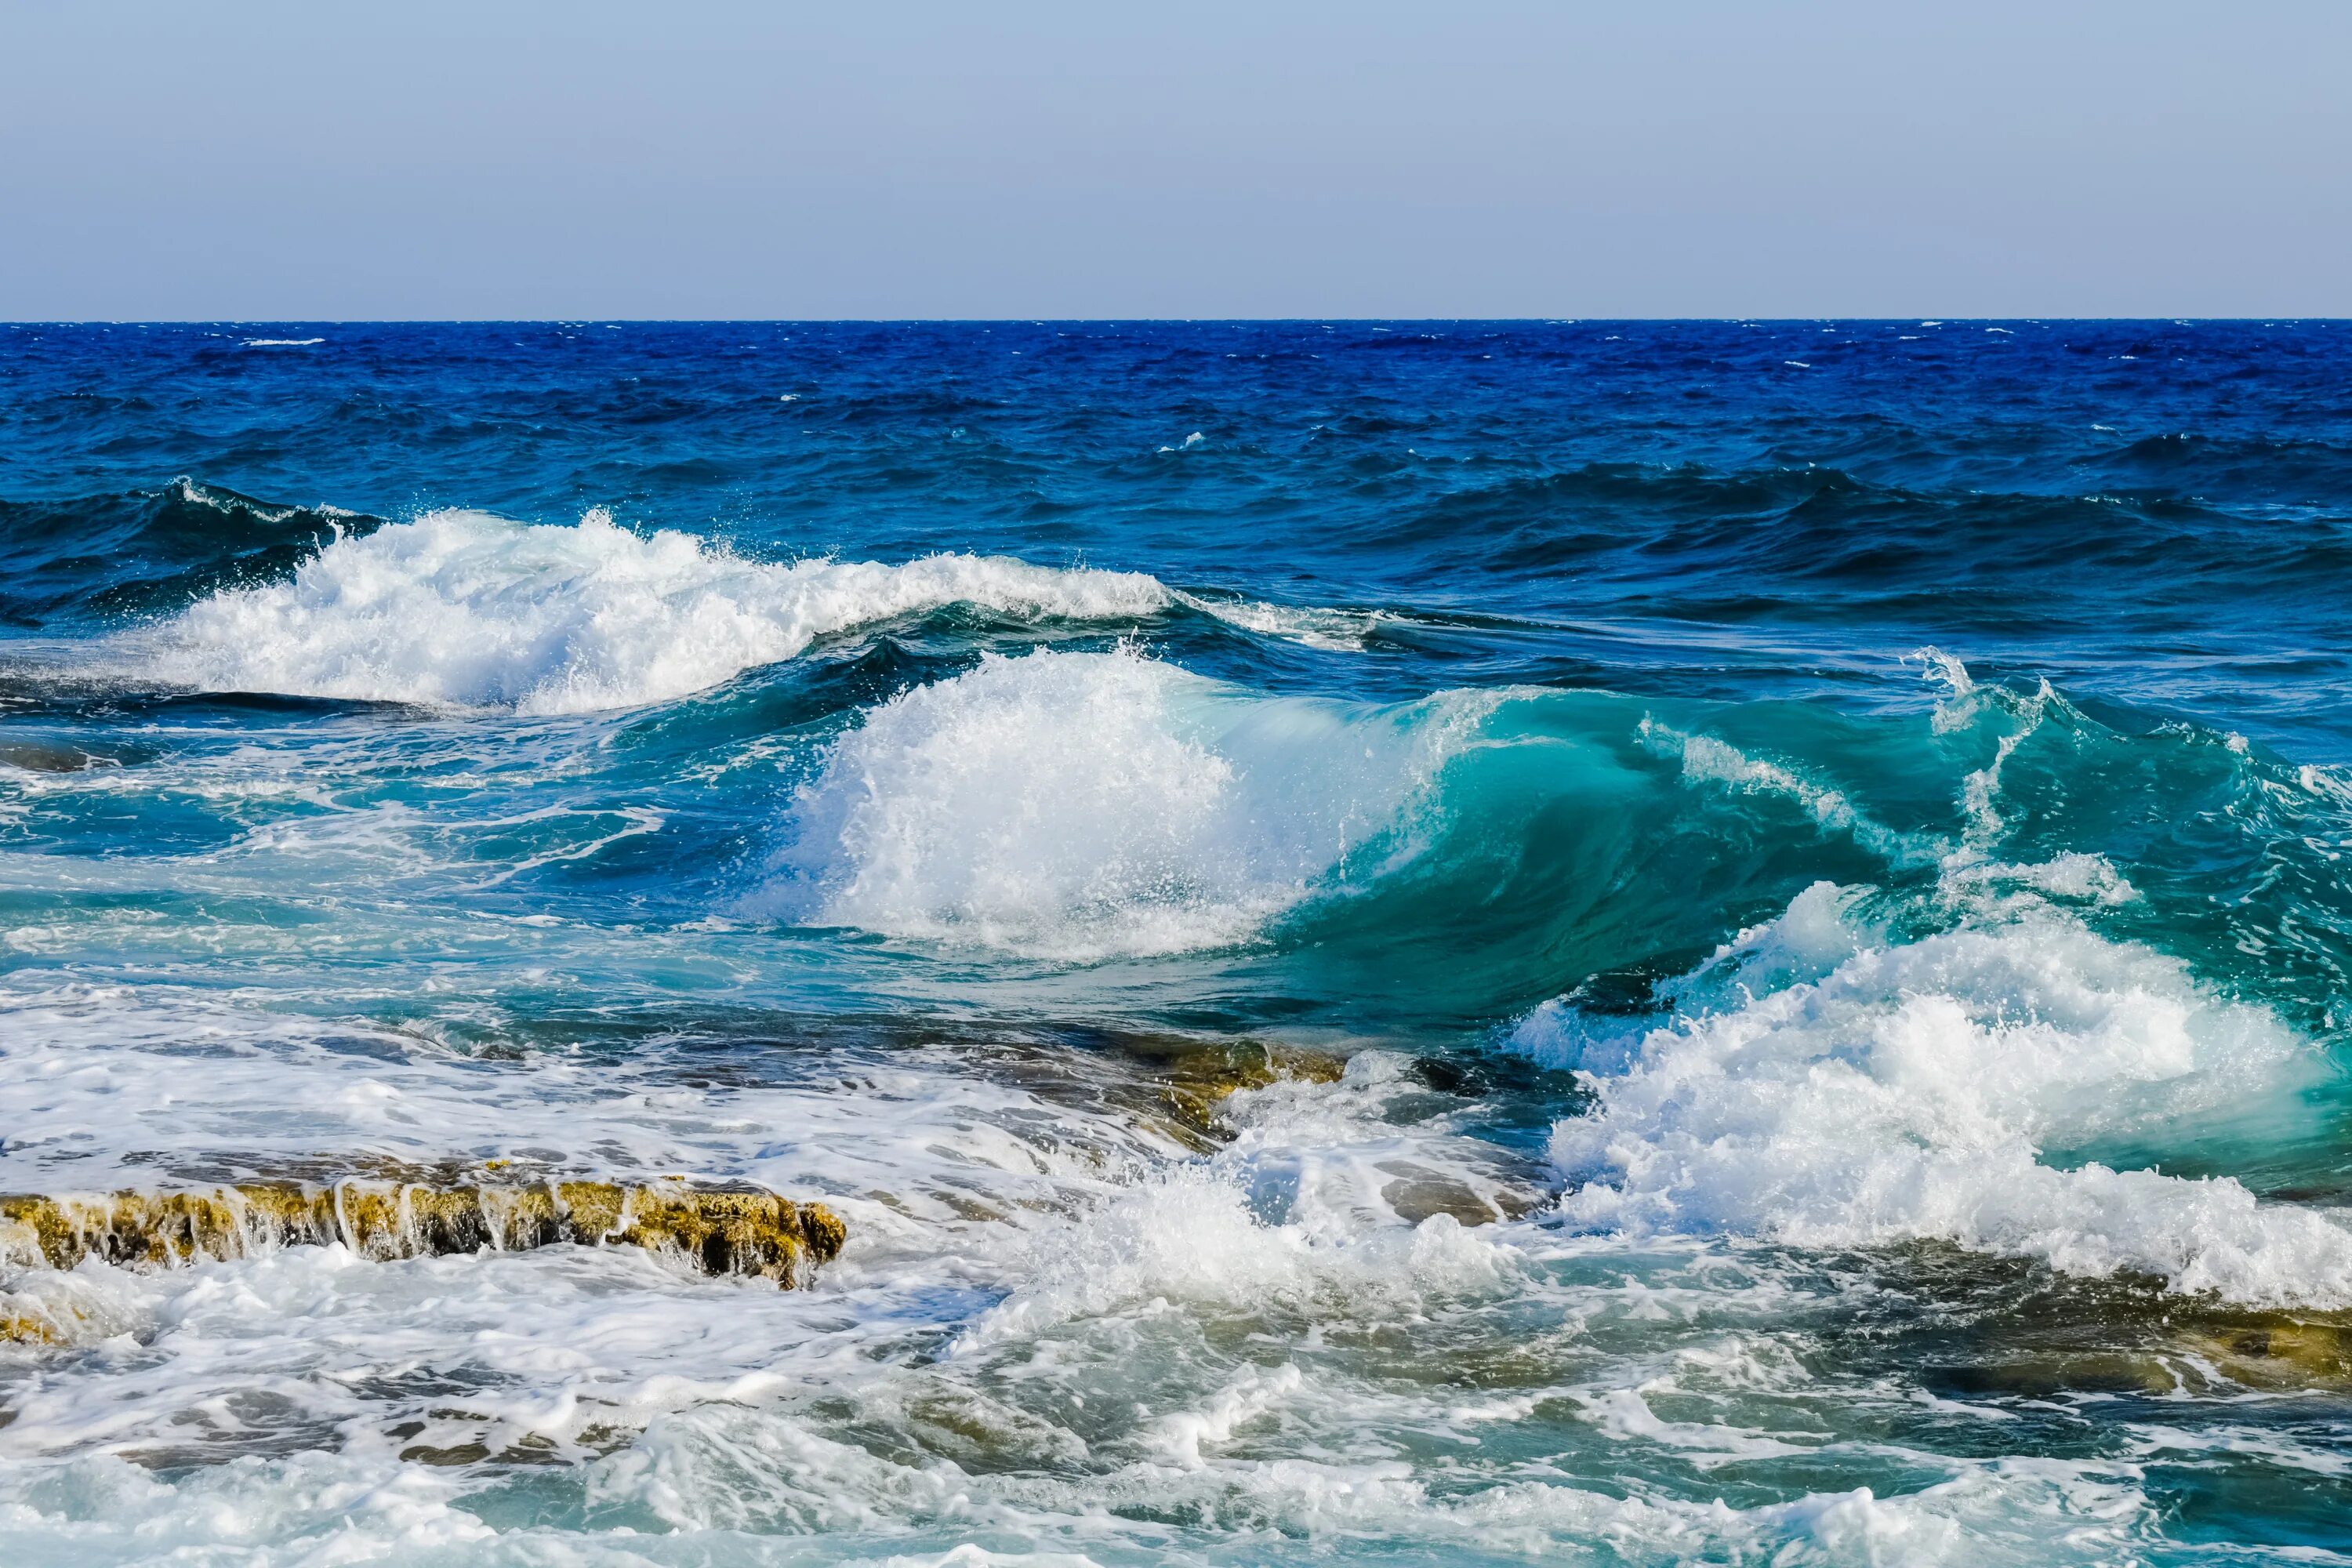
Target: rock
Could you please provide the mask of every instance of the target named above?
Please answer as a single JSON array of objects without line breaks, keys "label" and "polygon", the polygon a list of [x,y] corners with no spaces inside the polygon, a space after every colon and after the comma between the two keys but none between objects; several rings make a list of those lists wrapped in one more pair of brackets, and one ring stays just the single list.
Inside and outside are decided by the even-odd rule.
[{"label": "rock", "polygon": [[1223,1100],[1242,1089],[1262,1088],[1285,1079],[1320,1083],[1338,1082],[1346,1071],[1346,1060],[1336,1056],[1284,1046],[1245,1042],[1230,1045],[1192,1045],[1159,1058],[1165,1102],[1181,1122],[1202,1131],[1216,1131],[1216,1110]]},{"label": "rock", "polygon": [[[701,1188],[678,1181],[636,1184],[557,1180],[499,1185],[351,1179],[324,1185],[287,1182],[245,1183],[196,1191],[0,1196],[0,1259],[27,1267],[69,1269],[89,1256],[118,1266],[149,1268],[243,1257],[277,1247],[340,1242],[364,1258],[379,1259],[530,1248],[561,1243],[639,1247],[712,1275],[761,1277],[790,1289],[840,1251],[846,1235],[843,1222],[823,1205],[797,1203],[761,1190]],[[37,1339],[14,1331],[14,1318],[0,1321],[0,1338]]]},{"label": "rock", "polygon": [[84,771],[109,760],[96,757],[77,748],[39,742],[0,742],[0,763],[30,772],[66,773]]}]

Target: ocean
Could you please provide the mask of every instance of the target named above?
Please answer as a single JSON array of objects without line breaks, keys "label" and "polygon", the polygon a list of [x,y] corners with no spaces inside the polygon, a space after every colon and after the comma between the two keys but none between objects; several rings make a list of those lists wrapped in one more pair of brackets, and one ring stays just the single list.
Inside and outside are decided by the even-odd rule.
[{"label": "ocean", "polygon": [[2199,1563],[2352,1561],[2352,322],[1907,321],[24,325],[0,330],[0,1549],[9,1564],[356,1564]]}]

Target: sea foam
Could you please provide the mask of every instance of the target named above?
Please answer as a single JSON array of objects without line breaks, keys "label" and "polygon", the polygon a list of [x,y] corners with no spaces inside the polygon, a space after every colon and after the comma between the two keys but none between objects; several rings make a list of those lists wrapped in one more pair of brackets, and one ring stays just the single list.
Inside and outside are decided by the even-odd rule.
[{"label": "sea foam", "polygon": [[1571,1184],[1564,1212],[1595,1229],[1748,1234],[1801,1246],[1835,1247],[1935,1238],[1982,1252],[2037,1258],[2063,1273],[2153,1275],[2171,1289],[2271,1307],[2352,1305],[2352,1229],[2320,1211],[2263,1202],[2234,1178],[2189,1179],[2098,1163],[2093,1151],[2150,1148],[2226,1112],[2287,1097],[2311,1069],[2306,1047],[2264,1010],[2209,994],[2173,958],[2097,935],[2071,912],[2012,900],[1999,921],[1895,943],[1862,927],[1826,882],[1801,894],[1780,919],[1741,935],[1672,998],[1683,1016],[1638,1037],[1611,1038],[1561,1003],[1549,1004],[1519,1025],[1514,1041],[1533,1055],[1587,1072],[1602,1098],[1594,1113],[1556,1124],[1549,1154]]},{"label": "sea foam", "polygon": [[803,651],[816,638],[889,618],[965,603],[1024,619],[1130,619],[1157,613],[1171,603],[1167,590],[1149,574],[1048,568],[1008,559],[940,553],[899,565],[815,560],[782,564],[746,560],[681,531],[633,532],[597,510],[575,526],[524,525],[476,511],[446,510],[332,542],[284,582],[217,592],[140,637],[140,651],[154,675],[188,687],[556,714],[632,706],[673,700]]},{"label": "sea foam", "polygon": [[1129,651],[987,657],[970,673],[899,696],[844,736],[795,805],[791,844],[754,905],[787,918],[1071,960],[1171,952],[1240,942],[1316,890],[1412,852],[1410,808],[1487,704],[1458,693],[1399,709],[1255,696]]},{"label": "sea foam", "polygon": [[447,510],[331,541],[287,581],[219,590],[167,621],[118,640],[132,675],[185,688],[412,703],[540,715],[582,712],[667,701],[721,683],[750,668],[794,658],[819,638],[897,617],[964,604],[1025,621],[1135,622],[1181,606],[1249,631],[1324,648],[1359,647],[1379,617],[1370,613],[1276,605],[1171,590],[1149,574],[1041,566],[1015,559],[940,552],[900,564],[823,559],[780,563],[747,559],[682,531],[630,531],[600,507],[572,526],[523,524],[476,510]]}]

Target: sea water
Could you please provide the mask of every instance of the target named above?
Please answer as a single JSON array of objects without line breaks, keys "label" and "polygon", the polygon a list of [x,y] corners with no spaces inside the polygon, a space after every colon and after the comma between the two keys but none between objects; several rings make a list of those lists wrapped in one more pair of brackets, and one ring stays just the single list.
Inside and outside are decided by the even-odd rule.
[{"label": "sea water", "polygon": [[563,1246],[380,1258],[341,1244],[57,1269],[19,1246],[0,1278],[0,1547],[10,1564],[285,1563],[2249,1563],[2352,1557],[2352,330],[2337,323],[1811,322],[12,327],[0,354],[0,1194],[73,1197],[260,1182],[620,1180],[760,1187],[838,1214],[848,1244],[789,1291],[655,1247]]}]

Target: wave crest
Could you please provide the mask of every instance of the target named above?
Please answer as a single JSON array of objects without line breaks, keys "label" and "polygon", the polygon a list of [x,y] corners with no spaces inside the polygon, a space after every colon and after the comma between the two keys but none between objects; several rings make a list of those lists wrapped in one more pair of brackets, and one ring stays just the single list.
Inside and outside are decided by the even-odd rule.
[{"label": "wave crest", "polygon": [[2071,1275],[2154,1275],[2171,1288],[2268,1307],[2352,1305],[2352,1231],[2321,1212],[2263,1202],[2232,1177],[2193,1180],[2099,1163],[2092,1154],[2144,1150],[2184,1127],[2280,1104],[2309,1068],[2303,1045],[2264,1010],[2209,994],[2170,957],[2099,937],[2074,917],[2049,906],[1894,945],[1856,926],[1845,891],[1822,882],[1716,956],[1674,998],[1685,1016],[1647,1034],[1611,1036],[1562,1003],[1547,1004],[1516,1030],[1521,1050],[1588,1073],[1601,1098],[1594,1113],[1556,1124],[1550,1157],[1575,1188],[1562,1202],[1570,1216],[1598,1228],[1738,1233],[1831,1248],[1934,1238],[1996,1255],[2033,1258]]},{"label": "wave crest", "polygon": [[795,805],[794,839],[759,903],[773,913],[898,936],[955,941],[1068,961],[1179,952],[1240,942],[1316,889],[1370,868],[1369,860],[1403,853],[1406,807],[1428,784],[1480,704],[1461,693],[1397,709],[1255,696],[1124,650],[986,658],[971,672],[896,698],[843,737]]},{"label": "wave crest", "polygon": [[669,700],[719,684],[749,668],[795,657],[819,637],[892,617],[964,604],[1032,619],[1130,619],[1161,611],[1170,593],[1146,574],[1045,568],[1010,559],[940,553],[900,565],[814,560],[782,565],[746,560],[679,531],[637,535],[593,510],[576,526],[523,525],[476,511],[446,510],[328,543],[284,582],[217,592],[143,636],[148,668],[160,678],[191,688],[508,710],[529,714],[570,713]]}]

